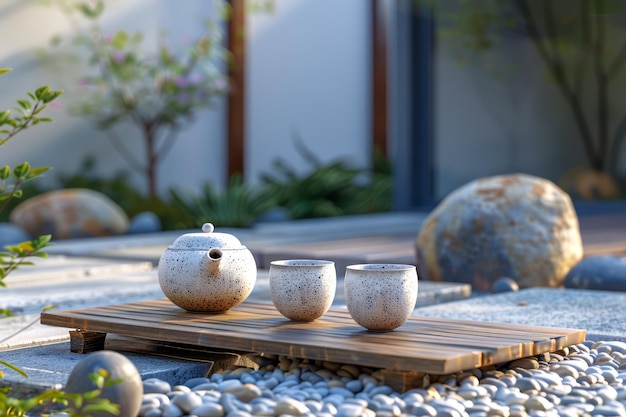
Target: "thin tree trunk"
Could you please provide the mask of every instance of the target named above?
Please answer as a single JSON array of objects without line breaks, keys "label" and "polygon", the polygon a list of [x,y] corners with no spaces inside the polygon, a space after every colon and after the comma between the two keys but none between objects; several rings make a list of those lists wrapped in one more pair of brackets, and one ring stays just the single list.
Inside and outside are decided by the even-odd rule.
[{"label": "thin tree trunk", "polygon": [[[594,145],[594,138],[582,106],[581,99],[576,93],[574,89],[569,85],[558,49],[553,43],[552,47],[552,51],[548,51],[541,42],[541,35],[530,8],[528,2],[524,0],[518,0],[515,3],[525,21],[530,37],[538,52],[553,76],[559,89],[563,95],[573,115],[577,127],[580,134],[589,164],[594,169],[600,170],[603,168],[601,159]],[[543,0],[542,4],[546,9],[546,29],[549,35],[552,39],[556,39],[556,23],[550,9],[550,0]]]},{"label": "thin tree trunk", "polygon": [[156,138],[153,127],[153,126],[147,124],[144,128],[144,136],[146,148],[146,154],[147,158],[146,165],[146,178],[148,182],[149,196],[152,198],[157,197],[157,172],[156,172],[158,160],[158,156],[155,147],[155,142]]},{"label": "thin tree trunk", "polygon": [[604,0],[596,0],[592,3],[596,6],[595,14],[597,18],[596,30],[597,34],[593,51],[594,63],[594,67],[597,85],[597,98],[598,146],[598,167],[600,171],[605,170],[608,144],[608,93],[607,72],[603,61],[604,57],[604,50],[606,38],[606,31],[605,22],[602,16],[604,12]]}]

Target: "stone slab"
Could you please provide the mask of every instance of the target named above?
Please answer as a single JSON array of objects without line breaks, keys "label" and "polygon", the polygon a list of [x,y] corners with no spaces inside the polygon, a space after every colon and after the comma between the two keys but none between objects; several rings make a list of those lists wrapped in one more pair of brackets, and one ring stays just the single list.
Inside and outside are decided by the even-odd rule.
[{"label": "stone slab", "polygon": [[[394,212],[357,216],[344,216],[335,218],[307,219],[281,222],[259,223],[250,228],[222,228],[216,225],[216,232],[233,234],[259,258],[259,268],[265,265],[260,261],[269,250],[275,252],[281,248],[288,248],[293,245],[333,241],[352,238],[364,238],[383,235],[397,235],[416,236],[427,213],[421,212]],[[75,256],[86,256],[125,261],[148,261],[156,265],[161,255],[176,238],[185,233],[198,232],[200,230],[183,230],[139,235],[118,236],[102,238],[78,239],[66,241],[58,241],[47,251],[52,254]],[[412,251],[412,245],[407,249]]]},{"label": "stone slab", "polygon": [[[61,388],[66,384],[68,376],[74,367],[85,355],[70,352],[69,342],[48,345],[14,350],[3,352],[2,359],[18,367],[27,373],[29,378],[25,378],[9,368],[2,368],[5,375],[4,379],[0,379],[0,386],[13,386],[12,396],[35,393],[50,389]],[[158,378],[169,382],[173,385],[184,383],[187,379],[206,376],[210,369],[212,362],[189,360],[169,357],[123,352],[126,357],[133,362],[143,379]]]},{"label": "stone slab", "polygon": [[133,272],[143,272],[152,270],[153,266],[150,262],[143,262],[131,261],[123,262],[100,258],[88,257],[70,257],[63,255],[52,255],[47,258],[39,258],[33,257],[28,260],[35,265],[29,265],[18,269],[14,271],[5,279],[5,283],[11,287],[27,285],[31,285],[35,281],[48,281],[62,279],[73,279],[105,274],[113,274]]},{"label": "stone slab", "polygon": [[412,315],[522,324],[541,326],[587,329],[587,339],[596,341],[615,340],[626,341],[626,293],[591,290],[532,288],[518,291],[480,297],[416,309]]}]

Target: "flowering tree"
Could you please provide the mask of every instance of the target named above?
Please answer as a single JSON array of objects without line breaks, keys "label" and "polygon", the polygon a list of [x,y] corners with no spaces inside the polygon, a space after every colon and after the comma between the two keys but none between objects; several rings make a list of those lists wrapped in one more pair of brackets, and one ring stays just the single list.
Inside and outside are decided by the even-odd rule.
[{"label": "flowering tree", "polygon": [[[229,90],[229,83],[217,65],[219,60],[223,59],[226,51],[221,47],[221,34],[215,25],[209,25],[206,34],[195,41],[188,50],[174,54],[165,41],[161,41],[157,53],[149,54],[143,47],[143,37],[141,33],[133,34],[120,30],[109,36],[103,34],[98,21],[104,10],[104,1],[94,0],[89,2],[70,3],[62,2],[63,9],[75,24],[77,11],[82,24],[86,19],[90,24],[88,30],[83,30],[75,38],[73,44],[87,50],[93,73],[81,78],[77,99],[70,107],[71,111],[86,118],[105,131],[116,148],[132,168],[145,176],[151,198],[157,195],[157,172],[159,164],[170,150],[183,126],[192,121],[198,109],[212,106],[216,97],[226,94]],[[114,133],[113,128],[124,123],[130,123],[138,129],[143,140],[144,156],[142,161],[131,153],[125,143]]]}]

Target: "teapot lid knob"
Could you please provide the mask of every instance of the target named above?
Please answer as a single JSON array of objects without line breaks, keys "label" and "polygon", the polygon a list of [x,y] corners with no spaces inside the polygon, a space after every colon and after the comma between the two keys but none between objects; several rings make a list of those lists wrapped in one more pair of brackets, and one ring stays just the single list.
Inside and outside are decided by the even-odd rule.
[{"label": "teapot lid knob", "polygon": [[205,233],[212,233],[214,230],[214,225],[211,223],[204,223],[202,227],[202,231]]}]

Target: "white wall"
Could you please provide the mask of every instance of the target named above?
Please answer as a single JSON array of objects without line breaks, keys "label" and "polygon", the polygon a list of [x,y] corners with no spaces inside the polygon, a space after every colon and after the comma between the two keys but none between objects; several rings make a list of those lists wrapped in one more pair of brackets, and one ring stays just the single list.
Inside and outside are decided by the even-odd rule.
[{"label": "white wall", "polygon": [[[274,158],[285,157],[299,169],[305,168],[292,143],[293,134],[297,133],[314,153],[324,160],[345,158],[362,167],[369,161],[369,26],[368,3],[361,0],[276,0],[274,13],[249,15],[247,31],[247,130],[245,156],[248,181],[255,182],[259,174],[270,169]],[[45,48],[53,35],[71,33],[71,26],[58,10],[22,0],[4,0],[0,6],[0,38],[4,42],[0,54],[0,67],[13,67],[13,72],[0,77],[0,109],[10,108],[27,91],[44,84],[73,91],[81,71],[59,73],[37,61],[34,54],[37,48]],[[54,123],[25,132],[0,150],[0,165],[17,163],[27,160],[34,166],[53,166],[56,172],[75,173],[85,155],[97,156],[99,175],[108,176],[128,167],[103,134],[79,118],[68,116],[64,109],[50,108],[45,114],[56,119]],[[160,167],[159,180],[161,195],[170,187],[198,189],[205,180],[222,187],[226,177],[225,106],[201,112],[196,121],[182,132],[178,142]],[[173,46],[192,37],[214,10],[206,0],[186,0],[182,2],[167,0],[108,0],[105,22],[106,29],[142,30],[148,39],[155,40],[159,29],[167,29]],[[140,141],[133,127],[116,130],[119,137],[128,138],[135,155],[143,155]],[[130,182],[146,190],[146,185],[142,177],[131,171]],[[72,94],[65,94],[58,102],[67,106]]]},{"label": "white wall", "polygon": [[269,171],[275,158],[283,158],[299,172],[310,168],[298,154],[293,142],[295,137],[301,138],[313,153],[324,159],[345,158],[358,167],[367,167],[370,157],[370,107],[369,2],[361,0],[275,0],[275,13],[249,16],[248,34],[247,103],[247,142],[246,157],[247,179],[254,180],[260,173]]},{"label": "white wall", "polygon": [[[497,49],[492,59],[470,65],[460,65],[458,51],[452,50],[449,43],[439,36],[436,55],[435,86],[435,198],[440,199],[456,188],[474,179],[485,176],[522,172],[558,181],[567,170],[586,163],[583,146],[564,98],[547,76],[544,66],[530,41],[522,39],[510,39],[504,48]],[[486,68],[499,68],[502,72],[495,74]]]}]

